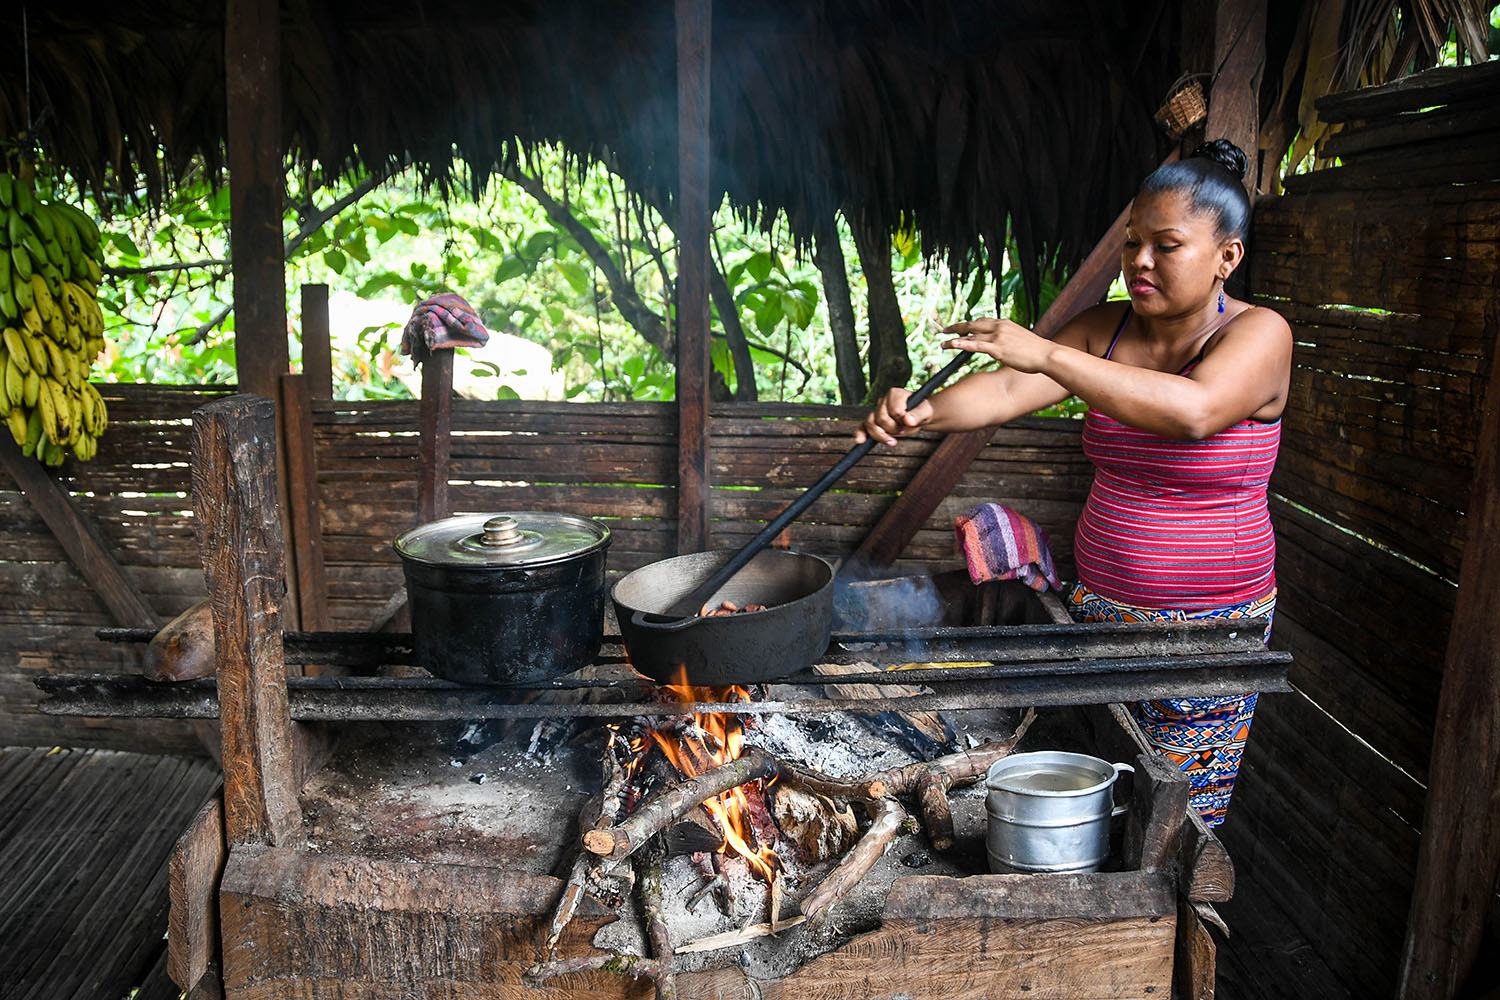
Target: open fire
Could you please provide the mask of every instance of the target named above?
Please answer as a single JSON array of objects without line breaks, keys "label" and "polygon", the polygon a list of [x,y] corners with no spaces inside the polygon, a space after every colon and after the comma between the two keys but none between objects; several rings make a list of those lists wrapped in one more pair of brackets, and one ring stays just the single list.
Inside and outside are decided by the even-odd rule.
[{"label": "open fire", "polygon": [[[645,754],[654,746],[684,778],[695,778],[744,755],[743,719],[736,715],[695,713],[690,725],[675,728],[655,727],[648,732],[650,743],[643,745],[638,753]],[[774,881],[782,865],[772,845],[760,843],[751,821],[752,795],[762,798],[774,777],[766,781],[758,780],[739,785],[701,803],[724,840],[717,849],[720,854],[730,851],[744,859],[752,871],[768,884]],[[680,668],[677,681],[661,688],[665,699],[689,704],[697,702],[750,702],[749,689],[736,685],[725,688],[694,688],[687,683],[686,671]]]},{"label": "open fire", "polygon": [[[685,961],[697,968],[714,953],[737,953],[759,939],[777,939],[799,926],[806,948],[816,951],[836,907],[859,896],[859,887],[901,835],[917,828],[904,803],[908,802],[934,848],[951,847],[953,824],[947,801],[948,790],[976,781],[990,764],[1009,753],[1023,734],[1031,716],[1010,736],[931,760],[878,768],[854,778],[823,773],[811,765],[828,741],[806,734],[792,718],[700,713],[671,720],[638,718],[608,732],[602,759],[602,788],[579,816],[582,847],[555,911],[543,959],[526,974],[533,986],[578,972],[603,970],[654,981],[658,997],[675,996],[674,977]],[[558,941],[585,895],[626,916],[629,897],[639,896],[645,955],[627,939],[611,939],[610,952],[571,959],[555,958]],[[694,688],[680,671],[676,683],[660,687],[657,700],[686,705],[752,702],[754,693],[746,687]],[[896,760],[911,758],[887,743],[882,750],[844,756],[845,770],[860,771],[874,755]],[[709,889],[716,889],[717,908],[700,909]],[[862,728],[853,715],[844,724]]]}]

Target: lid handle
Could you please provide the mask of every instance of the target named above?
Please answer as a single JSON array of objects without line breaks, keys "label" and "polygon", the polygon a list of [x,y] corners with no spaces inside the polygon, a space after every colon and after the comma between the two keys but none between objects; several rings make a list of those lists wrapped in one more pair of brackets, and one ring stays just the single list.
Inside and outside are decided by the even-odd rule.
[{"label": "lid handle", "polygon": [[480,544],[489,548],[497,548],[517,545],[524,539],[518,523],[513,517],[502,515],[490,518],[484,523]]}]

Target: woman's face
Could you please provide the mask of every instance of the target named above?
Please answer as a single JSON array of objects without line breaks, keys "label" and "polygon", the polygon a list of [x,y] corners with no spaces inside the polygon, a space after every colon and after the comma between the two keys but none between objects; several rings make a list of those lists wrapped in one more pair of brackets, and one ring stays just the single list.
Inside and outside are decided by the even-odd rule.
[{"label": "woman's face", "polygon": [[1150,316],[1175,316],[1200,309],[1216,295],[1219,279],[1228,276],[1243,254],[1243,245],[1237,238],[1220,243],[1212,215],[1192,212],[1187,195],[1179,192],[1146,193],[1135,198],[1127,223],[1122,258],[1123,277],[1135,312]]}]

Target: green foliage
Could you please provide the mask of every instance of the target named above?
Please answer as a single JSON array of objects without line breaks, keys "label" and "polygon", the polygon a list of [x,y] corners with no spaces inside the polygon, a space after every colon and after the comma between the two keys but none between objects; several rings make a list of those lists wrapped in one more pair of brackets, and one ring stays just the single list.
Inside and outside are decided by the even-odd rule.
[{"label": "green foliage", "polygon": [[[298,285],[318,281],[365,299],[408,305],[439,291],[454,290],[468,297],[492,330],[525,338],[548,348],[570,399],[670,400],[674,393],[673,361],[629,322],[616,301],[621,283],[629,287],[642,308],[670,326],[675,273],[674,235],[661,214],[599,165],[584,166],[550,149],[524,167],[571,215],[619,273],[614,283],[580,242],[519,185],[497,179],[478,200],[436,198],[407,173],[389,179],[328,218],[328,210],[366,181],[358,175],[331,182],[315,173],[288,177],[286,224],[290,326],[297,329]],[[111,348],[103,364],[105,377],[122,381],[227,382],[235,377],[227,230],[228,192],[197,181],[183,184],[162,212],[147,212],[140,197],[123,197],[95,207],[105,221],[108,277],[101,291]],[[784,220],[753,228],[724,208],[714,219],[714,256],[734,300],[752,357],[759,397],[835,403],[839,397],[822,279],[808,256],[797,254]],[[985,266],[958,282],[942,263],[927,260],[915,231],[892,238],[892,267],[917,379],[945,363],[940,330],[951,322],[996,311],[1027,322],[1056,295],[1057,277],[1049,274],[1039,305],[1026,302],[1016,268],[1005,268],[996,297]],[[334,369],[337,394],[347,398],[390,398],[410,395],[395,376],[410,362],[396,353],[400,331],[394,323],[336,335]],[[839,231],[862,345],[866,330],[866,293],[853,238],[841,221]],[[714,312],[713,366],[731,386],[736,375],[720,317]],[[500,366],[479,362],[475,376],[495,379],[494,398],[513,398],[517,390],[503,382]]]}]

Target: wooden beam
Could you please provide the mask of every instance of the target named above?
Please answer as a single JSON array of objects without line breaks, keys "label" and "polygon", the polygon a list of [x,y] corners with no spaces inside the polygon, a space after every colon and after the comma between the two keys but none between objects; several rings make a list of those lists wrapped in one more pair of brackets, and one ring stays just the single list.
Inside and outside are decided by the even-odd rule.
[{"label": "wooden beam", "polygon": [[710,141],[709,137],[712,0],[676,0],[679,182],[676,233],[678,239],[677,322],[676,326],[678,427],[677,548],[679,553],[701,552],[710,546],[709,406],[710,402],[709,303]]},{"label": "wooden beam", "polygon": [[331,340],[329,305],[329,290],[327,284],[303,284],[301,288],[301,322],[302,370],[307,379],[308,398],[323,400],[332,399]]},{"label": "wooden beam", "polygon": [[[1250,163],[1244,183],[1253,202],[1260,176],[1259,124],[1260,120],[1259,93],[1266,60],[1266,30],[1267,0],[1218,0],[1215,16],[1214,74],[1209,91],[1205,138],[1210,139],[1226,138],[1246,153]],[[1242,299],[1247,295],[1249,268],[1245,260],[1225,283],[1226,292]],[[1280,150],[1265,154],[1279,158]]]},{"label": "wooden beam", "polygon": [[[1227,138],[1253,158],[1258,150],[1259,92],[1266,59],[1266,22],[1267,0],[1218,0],[1215,17],[1214,74],[1209,90],[1205,135],[1207,139]],[[1252,164],[1251,180],[1255,177]]]},{"label": "wooden beam", "polygon": [[[849,563],[854,567],[885,567],[894,562],[992,438],[997,428],[986,428],[951,435],[945,438],[856,550]],[[1120,258],[1129,205],[1117,217],[1033,328],[1038,335],[1049,338],[1055,336],[1071,318],[1102,300],[1120,269]],[[1174,149],[1163,162],[1174,162],[1179,156]]]},{"label": "wooden beam", "polygon": [[162,621],[140,594],[138,586],[129,579],[110,554],[98,530],[76,507],[67,491],[35,460],[24,455],[9,435],[0,435],[0,462],[60,544],[82,578],[99,597],[117,623],[125,627],[154,626]]},{"label": "wooden beam", "polygon": [[1500,622],[1494,610],[1500,606],[1500,340],[1493,342],[1491,368],[1478,434],[1474,472],[1466,516],[1467,533],[1438,706],[1418,862],[1398,990],[1400,998],[1448,997],[1462,991],[1478,956],[1487,913],[1492,903],[1500,870],[1500,702]]},{"label": "wooden beam", "polygon": [[289,578],[296,591],[297,628],[303,631],[325,631],[332,627],[326,605],[326,585],[311,406],[307,375],[287,373],[280,377],[282,438],[285,443],[285,469],[289,502],[286,520],[290,529],[293,571]]},{"label": "wooden beam", "polygon": [[430,351],[422,366],[422,390],[419,411],[419,469],[418,492],[419,523],[425,523],[447,516],[449,512],[448,489],[451,452],[451,431],[453,400],[453,350]]},{"label": "wooden beam", "polygon": [[237,394],[200,407],[193,415],[192,492],[198,540],[213,611],[218,668],[217,681],[223,752],[225,825],[230,846],[247,843],[288,844],[300,839],[301,828],[283,650],[284,544],[276,495],[274,440],[276,432],[275,407],[269,398]]},{"label": "wooden beam", "polygon": [[284,172],[282,162],[279,5],[277,0],[226,0],[225,49],[227,107],[227,148],[230,170],[230,244],[234,287],[236,362],[239,391],[276,398],[278,377],[289,369],[283,235]]}]

